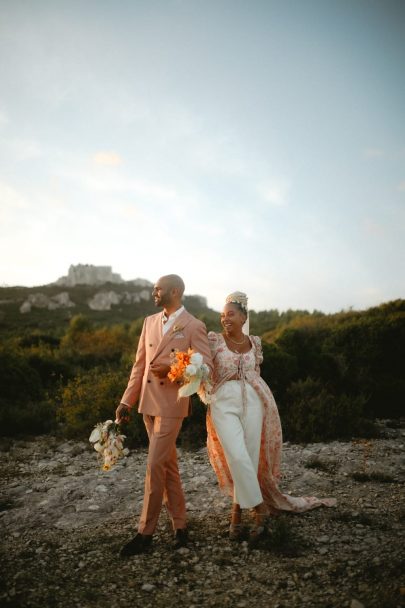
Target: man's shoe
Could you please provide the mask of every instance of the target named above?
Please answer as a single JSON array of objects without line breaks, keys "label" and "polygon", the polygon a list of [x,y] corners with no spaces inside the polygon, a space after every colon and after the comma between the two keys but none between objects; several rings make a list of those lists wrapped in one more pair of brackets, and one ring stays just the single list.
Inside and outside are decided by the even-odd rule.
[{"label": "man's shoe", "polygon": [[185,527],[184,529],[178,529],[175,531],[173,545],[174,549],[178,549],[187,545],[188,541],[188,531]]},{"label": "man's shoe", "polygon": [[144,535],[137,533],[135,537],[122,547],[120,551],[120,556],[124,557],[144,553],[150,549],[152,541],[152,535]]}]

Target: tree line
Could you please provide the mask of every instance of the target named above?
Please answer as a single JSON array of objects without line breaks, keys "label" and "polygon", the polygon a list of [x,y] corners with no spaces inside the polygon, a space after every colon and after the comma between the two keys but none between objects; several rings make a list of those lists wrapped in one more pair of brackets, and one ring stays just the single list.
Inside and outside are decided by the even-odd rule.
[{"label": "tree line", "polygon": [[[307,311],[266,311],[250,313],[251,333],[262,336],[264,360],[262,366],[262,376],[274,393],[279,408],[285,440],[307,442],[373,435],[375,418],[400,418],[405,389],[405,300],[397,300],[363,311],[348,311],[328,316],[316,311],[310,315]],[[0,349],[0,427],[2,435],[11,436],[52,432],[68,437],[87,438],[95,423],[111,418],[127,383],[143,322],[143,316],[130,323],[99,326],[81,313],[73,318],[63,335],[40,330],[9,336]],[[202,445],[205,440],[205,407],[194,397],[193,415],[185,421],[180,439],[184,446]],[[131,445],[142,445],[146,440],[141,416],[134,414],[126,430]],[[209,330],[220,331],[219,315],[211,311],[199,314]]]}]

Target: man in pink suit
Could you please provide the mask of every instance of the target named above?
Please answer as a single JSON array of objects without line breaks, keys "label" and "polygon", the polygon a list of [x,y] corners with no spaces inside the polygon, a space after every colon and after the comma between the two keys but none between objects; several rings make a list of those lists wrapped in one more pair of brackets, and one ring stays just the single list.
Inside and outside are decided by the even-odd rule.
[{"label": "man in pink suit", "polygon": [[170,381],[167,376],[170,369],[171,356],[176,350],[187,351],[189,347],[202,355],[206,364],[212,369],[212,362],[205,325],[186,311],[182,303],[184,288],[184,281],[178,275],[168,275],[160,278],[155,285],[152,293],[156,306],[163,307],[162,312],[146,317],[139,341],[135,362],[125,391],[116,412],[116,419],[120,420],[127,417],[130,409],[139,401],[138,411],[142,414],[149,438],[149,447],[146,472],[143,505],[136,536],[121,548],[121,556],[127,556],[144,552],[150,547],[163,502],[164,501],[171,518],[174,531],[174,548],[184,546],[187,542],[186,514],[185,501],[177,464],[176,441],[184,419],[189,413],[189,398],[178,399],[178,391],[179,385]]}]

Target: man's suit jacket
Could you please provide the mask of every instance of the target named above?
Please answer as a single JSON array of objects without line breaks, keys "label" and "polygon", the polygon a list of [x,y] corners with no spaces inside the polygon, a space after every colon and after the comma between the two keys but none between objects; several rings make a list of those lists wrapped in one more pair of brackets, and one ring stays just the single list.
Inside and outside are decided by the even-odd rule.
[{"label": "man's suit jacket", "polygon": [[159,378],[150,372],[150,365],[155,362],[159,364],[168,365],[172,363],[171,354],[177,350],[186,351],[190,348],[202,355],[206,364],[212,369],[212,361],[205,324],[184,310],[176,319],[173,326],[163,336],[162,327],[162,312],[150,316],[145,319],[137,350],[136,359],[132,369],[128,384],[120,403],[132,406],[139,400],[139,413],[154,416],[162,416],[176,418],[183,418],[189,414],[189,397],[178,399],[178,392],[179,386],[176,382],[172,383],[167,377]]}]

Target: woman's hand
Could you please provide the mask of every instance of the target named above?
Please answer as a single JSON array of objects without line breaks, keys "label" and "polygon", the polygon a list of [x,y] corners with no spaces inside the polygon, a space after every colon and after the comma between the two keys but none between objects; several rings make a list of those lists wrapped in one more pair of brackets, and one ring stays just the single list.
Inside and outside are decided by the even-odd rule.
[{"label": "woman's hand", "polygon": [[159,378],[165,378],[169,372],[170,370],[170,366],[161,364],[152,363],[150,366],[150,370],[153,374]]}]

